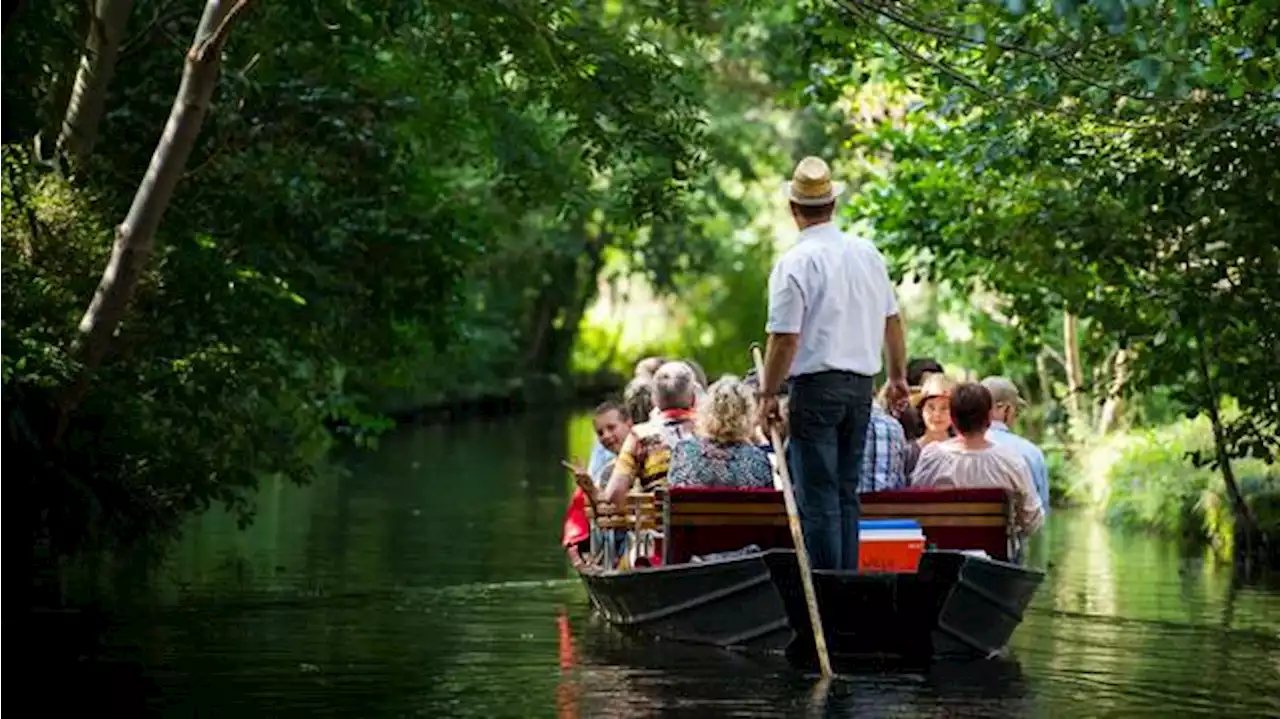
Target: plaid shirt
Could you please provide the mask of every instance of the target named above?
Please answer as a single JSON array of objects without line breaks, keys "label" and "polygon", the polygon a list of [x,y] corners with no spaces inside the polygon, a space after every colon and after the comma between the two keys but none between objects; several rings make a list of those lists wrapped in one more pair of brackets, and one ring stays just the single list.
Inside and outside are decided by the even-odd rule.
[{"label": "plaid shirt", "polygon": [[906,486],[905,461],[907,446],[903,429],[900,422],[873,404],[867,428],[862,470],[859,481],[858,492],[864,493],[902,488]]}]

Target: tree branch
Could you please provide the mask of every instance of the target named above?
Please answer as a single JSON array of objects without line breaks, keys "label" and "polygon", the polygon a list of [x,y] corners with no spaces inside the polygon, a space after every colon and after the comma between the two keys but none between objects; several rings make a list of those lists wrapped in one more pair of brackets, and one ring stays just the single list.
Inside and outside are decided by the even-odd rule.
[{"label": "tree branch", "polygon": [[238,19],[253,0],[238,0],[235,4],[216,27],[198,46],[195,50],[195,59],[200,62],[204,62],[210,50],[220,50],[225,43],[228,33]]},{"label": "tree branch", "polygon": [[1124,129],[1143,129],[1143,125],[1118,120],[1095,113],[1086,113],[1048,105],[1035,100],[1005,95],[984,87],[963,72],[944,62],[923,55],[918,51],[907,47],[890,33],[878,26],[873,17],[867,14],[874,11],[847,6],[837,0],[835,6],[846,14],[863,21],[874,32],[880,36],[900,54],[910,60],[927,65],[937,71],[951,78],[962,85],[996,102],[1007,102],[1024,105],[1047,113],[1062,115],[1079,119],[1090,119],[1101,124]]},{"label": "tree branch", "polygon": [[1180,104],[1184,101],[1143,93],[1136,94],[1103,84],[1064,63],[1060,54],[1047,54],[1023,45],[992,40],[977,41],[953,30],[930,25],[890,10],[885,3],[868,0],[849,0],[895,23],[912,30],[939,38],[978,48],[992,46],[1007,52],[1028,56],[1052,65],[1065,74],[1093,87],[1136,100]]}]

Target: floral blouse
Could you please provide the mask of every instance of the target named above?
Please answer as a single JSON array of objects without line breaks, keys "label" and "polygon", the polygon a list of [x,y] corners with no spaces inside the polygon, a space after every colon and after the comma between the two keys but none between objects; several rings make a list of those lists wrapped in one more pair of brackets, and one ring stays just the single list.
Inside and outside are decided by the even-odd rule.
[{"label": "floral blouse", "polygon": [[694,437],[679,440],[673,447],[668,481],[671,487],[773,488],[772,466],[765,451],[751,443],[722,444],[706,438]]}]

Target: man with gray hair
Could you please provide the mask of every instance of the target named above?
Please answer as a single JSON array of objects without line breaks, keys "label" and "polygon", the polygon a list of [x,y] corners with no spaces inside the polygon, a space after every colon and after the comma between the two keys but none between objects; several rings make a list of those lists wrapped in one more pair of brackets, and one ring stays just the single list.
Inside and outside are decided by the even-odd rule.
[{"label": "man with gray hair", "polygon": [[693,409],[697,382],[693,371],[687,363],[677,361],[664,363],[653,376],[653,397],[658,415],[651,420],[634,426],[621,447],[613,472],[601,500],[615,504],[622,504],[634,484],[638,479],[641,489],[648,490],[665,481],[669,470],[671,449],[678,440],[693,436]]},{"label": "man with gray hair", "polygon": [[1032,442],[1013,432],[1011,427],[1027,403],[1021,396],[1017,385],[1008,378],[1000,376],[988,376],[980,382],[992,395],[991,423],[986,433],[986,440],[1013,450],[1024,459],[1032,476],[1035,489],[1046,519],[1049,513],[1050,487],[1046,458],[1042,450]]}]

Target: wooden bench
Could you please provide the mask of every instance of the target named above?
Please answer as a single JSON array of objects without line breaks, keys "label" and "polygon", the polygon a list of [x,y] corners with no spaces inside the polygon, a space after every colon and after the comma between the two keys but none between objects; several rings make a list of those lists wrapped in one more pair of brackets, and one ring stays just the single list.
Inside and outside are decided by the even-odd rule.
[{"label": "wooden bench", "polygon": [[[677,488],[669,491],[664,508],[665,541],[661,557],[664,564],[686,563],[694,556],[736,550],[753,543],[763,549],[792,547],[792,542],[783,498],[780,491],[771,489],[749,490],[709,488]],[[1010,499],[1001,489],[926,489],[922,488],[863,494],[861,498],[863,519],[913,519],[919,523],[928,543],[938,549],[978,549],[997,559],[1007,560],[1010,555]]]},{"label": "wooden bench", "polygon": [[[643,542],[641,556],[661,556],[664,528],[665,490],[654,492],[631,492],[624,506],[600,503],[590,510],[591,520],[598,529],[628,532],[628,540],[621,554],[629,553],[638,535],[653,539],[653,543]],[[602,547],[596,543],[598,537],[593,534],[591,554],[602,556],[606,566],[614,566],[620,556],[615,546],[607,541]]]},{"label": "wooden bench", "polygon": [[1010,556],[1011,500],[1004,490],[997,488],[957,489],[909,488],[871,493],[861,495],[862,517],[866,519],[913,519],[919,523],[928,543],[939,549],[975,549],[984,551],[993,558],[1007,561]]},{"label": "wooden bench", "polygon": [[694,556],[737,550],[753,543],[763,549],[793,547],[783,497],[776,489],[675,488],[669,491],[665,510],[666,540],[664,545],[663,564],[687,563]]}]

